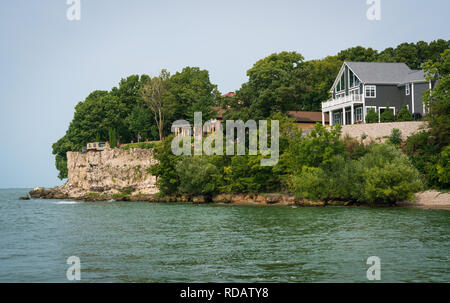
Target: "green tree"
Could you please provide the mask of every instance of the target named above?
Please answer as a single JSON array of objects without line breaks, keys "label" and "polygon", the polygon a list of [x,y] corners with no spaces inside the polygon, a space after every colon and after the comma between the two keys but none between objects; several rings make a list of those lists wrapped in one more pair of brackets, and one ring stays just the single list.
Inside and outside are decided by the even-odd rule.
[{"label": "green tree", "polygon": [[399,122],[412,121],[413,119],[411,112],[408,109],[406,105],[403,105],[403,106],[400,110],[397,116],[397,121]]},{"label": "green tree", "polygon": [[110,148],[114,148],[117,147],[117,133],[115,129],[111,128],[110,127],[108,131],[109,133],[109,140]]},{"label": "green tree", "polygon": [[366,115],[365,119],[366,123],[378,123],[379,121],[379,117],[375,110],[372,108],[370,108]]},{"label": "green tree", "polygon": [[150,109],[154,116],[154,121],[157,128],[159,136],[159,140],[162,140],[163,136],[163,132],[166,120],[170,110],[171,104],[171,96],[168,90],[168,83],[170,75],[167,71],[163,69],[157,77],[150,78],[146,79],[141,88],[140,92],[143,99],[148,108]]},{"label": "green tree", "polygon": [[402,134],[400,130],[396,128],[393,128],[391,134],[389,137],[389,143],[390,141],[393,145],[398,146],[402,143]]},{"label": "green tree", "polygon": [[357,46],[357,47],[350,48],[342,51],[338,53],[337,58],[342,61],[364,62],[372,62],[376,61],[378,55],[378,51],[371,48],[365,48],[361,46]]},{"label": "green tree", "polygon": [[219,105],[220,93],[217,88],[217,85],[211,83],[209,76],[209,72],[196,67],[185,67],[182,71],[175,74],[170,78],[168,90],[173,95],[173,116],[175,120],[180,119],[185,119],[193,124],[194,112],[202,112],[202,117],[204,121],[214,117],[214,113],[212,106]]},{"label": "green tree", "polygon": [[303,93],[306,89],[306,69],[303,61],[304,59],[301,54],[294,52],[283,52],[273,54],[256,62],[252,68],[247,71],[249,81],[243,84],[236,97],[242,106],[248,107],[251,118],[256,120],[266,118],[277,112],[285,113],[287,111],[293,109]]},{"label": "green tree", "polygon": [[387,107],[380,116],[380,121],[384,123],[387,122],[394,122],[395,120],[395,116],[393,112],[389,107],[389,104]]},{"label": "green tree", "polygon": [[175,156],[172,152],[171,148],[171,144],[173,137],[175,136],[171,135],[156,144],[153,152],[155,159],[159,161],[148,169],[149,173],[157,177],[157,182],[156,184],[161,192],[161,193],[166,195],[171,194],[177,193],[180,182],[179,177],[176,171],[177,164],[181,158],[181,156]]},{"label": "green tree", "polygon": [[423,98],[425,105],[428,110],[427,117],[431,131],[431,135],[437,138],[436,144],[442,149],[444,147],[450,144],[450,49],[448,49],[442,54],[440,62],[428,61],[424,66],[424,70],[427,75],[427,80],[431,81],[436,84],[433,89],[426,92]]}]

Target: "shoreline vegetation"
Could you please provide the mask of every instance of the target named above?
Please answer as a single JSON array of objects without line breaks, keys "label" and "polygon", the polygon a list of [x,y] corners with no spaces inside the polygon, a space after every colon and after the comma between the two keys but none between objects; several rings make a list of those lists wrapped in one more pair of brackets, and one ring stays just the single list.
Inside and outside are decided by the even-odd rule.
[{"label": "shoreline vegetation", "polygon": [[328,207],[339,206],[352,207],[407,208],[432,209],[450,210],[450,193],[441,192],[434,190],[430,190],[414,194],[416,199],[409,201],[402,201],[391,204],[371,204],[356,203],[341,201],[313,201],[295,197],[295,195],[279,193],[249,194],[218,194],[210,197],[202,196],[162,196],[158,194],[130,194],[126,193],[116,194],[96,193],[92,192],[78,198],[72,198],[60,191],[58,187],[47,189],[40,187],[30,191],[28,197],[22,197],[22,199],[65,199],[89,202],[121,201],[128,202],[172,203],[205,204],[239,206],[281,206],[304,207]]}]

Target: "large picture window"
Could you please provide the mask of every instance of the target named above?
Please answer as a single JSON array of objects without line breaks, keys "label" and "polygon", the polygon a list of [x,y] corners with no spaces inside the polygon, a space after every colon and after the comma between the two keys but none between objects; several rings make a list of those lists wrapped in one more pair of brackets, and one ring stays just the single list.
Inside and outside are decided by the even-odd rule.
[{"label": "large picture window", "polygon": [[353,88],[359,86],[360,82],[359,80],[354,73],[350,70],[349,71],[349,84],[350,88]]},{"label": "large picture window", "polygon": [[365,97],[368,98],[376,98],[376,86],[374,85],[368,85],[366,86],[365,87]]}]

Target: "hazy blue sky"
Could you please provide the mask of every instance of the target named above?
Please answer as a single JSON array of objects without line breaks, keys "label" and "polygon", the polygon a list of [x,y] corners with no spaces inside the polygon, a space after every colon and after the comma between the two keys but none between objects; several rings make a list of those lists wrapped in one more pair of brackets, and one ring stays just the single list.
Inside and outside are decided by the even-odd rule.
[{"label": "hazy blue sky", "polygon": [[285,50],[301,52],[307,60],[336,54],[340,50],[359,45],[380,50],[404,42],[431,41],[439,38],[450,39],[449,20],[450,0],[381,0],[382,13],[380,21],[368,21],[366,17],[367,6],[366,0],[258,1],[210,0],[203,1],[109,0],[81,0],[81,21],[68,21],[66,17],[68,6],[65,0],[0,0],[0,140],[0,188],[15,187],[53,186],[62,183],[58,180],[50,145],[63,136],[72,118],[75,104],[97,89],[108,90],[117,85],[120,79],[132,74],[156,74],[164,67],[173,73],[187,66],[197,66],[209,70],[211,79],[223,93],[236,90],[246,81],[246,71],[258,60],[272,53]]}]

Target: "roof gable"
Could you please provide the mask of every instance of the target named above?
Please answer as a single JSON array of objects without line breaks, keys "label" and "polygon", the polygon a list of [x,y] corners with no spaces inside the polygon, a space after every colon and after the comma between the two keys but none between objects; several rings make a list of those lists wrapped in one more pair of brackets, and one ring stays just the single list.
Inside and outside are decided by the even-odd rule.
[{"label": "roof gable", "polygon": [[425,77],[423,71],[412,70],[404,63],[393,63],[371,62],[344,62],[357,76],[362,82],[367,83],[401,84],[414,81],[425,81]]}]

